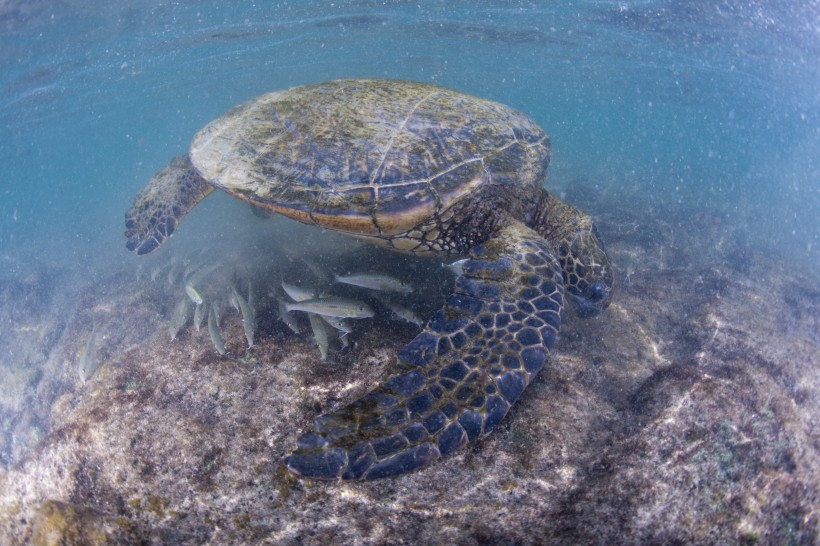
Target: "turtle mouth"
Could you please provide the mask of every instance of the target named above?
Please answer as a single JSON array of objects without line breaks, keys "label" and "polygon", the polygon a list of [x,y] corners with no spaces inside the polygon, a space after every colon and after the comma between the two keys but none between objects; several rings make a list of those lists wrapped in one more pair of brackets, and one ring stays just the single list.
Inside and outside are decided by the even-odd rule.
[{"label": "turtle mouth", "polygon": [[611,299],[611,290],[601,279],[591,284],[582,294],[570,293],[575,311],[578,316],[582,318],[590,318],[597,315],[608,307]]}]

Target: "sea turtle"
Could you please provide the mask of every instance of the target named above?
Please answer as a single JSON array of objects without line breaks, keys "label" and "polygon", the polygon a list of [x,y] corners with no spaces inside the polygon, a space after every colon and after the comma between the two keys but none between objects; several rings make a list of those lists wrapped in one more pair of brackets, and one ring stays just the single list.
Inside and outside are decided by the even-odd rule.
[{"label": "sea turtle", "polygon": [[559,332],[566,293],[581,317],[595,316],[609,305],[613,278],[605,248],[591,218],[543,189],[550,156],[550,140],[531,118],[504,105],[425,83],[368,79],[348,79],[291,88],[266,94],[235,107],[197,132],[187,156],[175,159],[153,177],[126,215],[127,248],[140,254],[151,252],[170,236],[185,214],[216,187],[257,206],[395,250],[415,254],[469,255],[452,293],[417,336],[399,352],[395,371],[369,394],[347,406],[316,418],[310,431],[298,437],[296,450],[284,460],[288,470],[300,476],[321,479],[374,479],[406,473],[422,467],[493,431],[545,362]]}]

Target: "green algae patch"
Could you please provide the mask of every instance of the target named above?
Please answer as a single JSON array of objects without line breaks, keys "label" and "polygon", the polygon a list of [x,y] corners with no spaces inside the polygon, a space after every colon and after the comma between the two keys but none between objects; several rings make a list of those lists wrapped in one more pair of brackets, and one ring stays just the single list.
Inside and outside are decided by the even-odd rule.
[{"label": "green algae patch", "polygon": [[39,508],[32,523],[31,544],[39,545],[84,544],[91,545],[134,542],[131,533],[132,526],[126,518],[110,516],[104,513],[91,509],[56,500],[46,500]]}]

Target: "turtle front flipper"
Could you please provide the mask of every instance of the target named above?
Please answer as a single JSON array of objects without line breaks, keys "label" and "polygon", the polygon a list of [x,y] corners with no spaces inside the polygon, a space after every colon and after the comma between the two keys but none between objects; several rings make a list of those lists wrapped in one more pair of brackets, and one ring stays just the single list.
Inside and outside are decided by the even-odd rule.
[{"label": "turtle front flipper", "polygon": [[125,214],[126,236],[127,240],[126,247],[140,255],[148,254],[157,248],[172,235],[177,225],[187,213],[213,190],[212,186],[196,172],[187,156],[174,158],[168,165],[153,176],[146,187],[136,196],[133,206]]},{"label": "turtle front flipper", "polygon": [[558,334],[563,308],[563,282],[558,260],[545,240],[528,228],[516,222],[500,231],[497,236],[472,252],[455,284],[455,291],[418,336],[398,353],[400,371],[361,399],[337,411],[315,418],[313,430],[299,437],[296,450],[284,461],[288,469],[297,475],[318,479],[375,479],[402,474],[422,467],[495,429],[510,408],[543,365]]}]

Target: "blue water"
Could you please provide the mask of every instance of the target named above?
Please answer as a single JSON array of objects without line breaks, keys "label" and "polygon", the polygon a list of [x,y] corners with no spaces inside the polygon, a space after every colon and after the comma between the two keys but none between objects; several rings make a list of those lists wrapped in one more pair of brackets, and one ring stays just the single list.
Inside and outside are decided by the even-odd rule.
[{"label": "blue water", "polygon": [[808,264],[817,264],[820,228],[820,5],[816,2],[584,1],[575,3],[422,1],[255,2],[5,2],[0,7],[0,249],[67,263],[90,260],[125,261],[122,218],[139,187],[174,155],[184,152],[195,130],[236,103],[273,89],[342,77],[386,77],[433,82],[512,105],[530,114],[551,134],[554,150],[550,184],[582,176],[608,189],[639,185],[658,199],[691,207],[713,207],[748,224],[751,239]]}]

